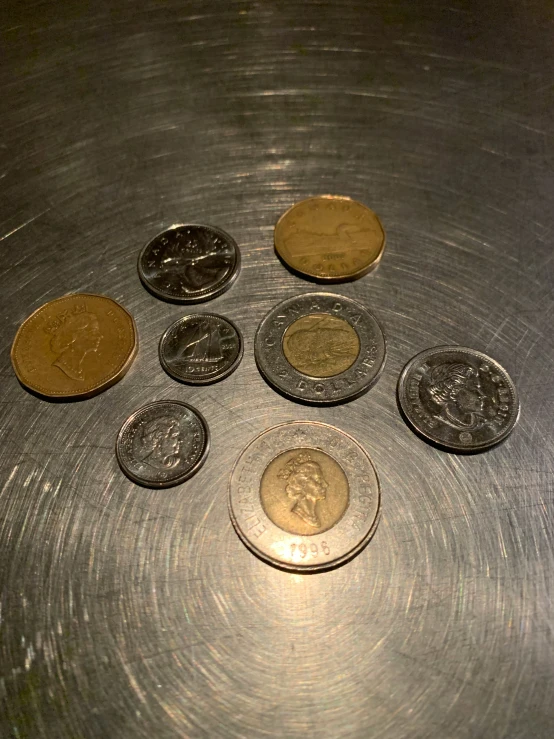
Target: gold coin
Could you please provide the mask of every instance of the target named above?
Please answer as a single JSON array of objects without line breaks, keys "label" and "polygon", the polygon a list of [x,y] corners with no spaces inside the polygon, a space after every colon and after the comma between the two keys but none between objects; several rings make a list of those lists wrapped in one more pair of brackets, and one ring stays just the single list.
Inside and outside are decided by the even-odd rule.
[{"label": "gold coin", "polygon": [[357,279],[376,267],[381,258],[385,245],[385,232],[377,215],[370,209],[358,202],[347,197],[326,195],[307,199],[296,204],[282,215],[275,228],[275,249],[284,262],[295,271],[319,281],[339,282]]},{"label": "gold coin", "polygon": [[11,351],[12,363],[16,374],[21,383],[31,390],[46,397],[61,398],[82,398],[94,395],[111,386],[124,376],[132,363],[138,347],[138,337],[132,316],[114,300],[103,296],[87,294],[73,294],[48,302],[29,316],[20,327],[15,337]]},{"label": "gold coin", "polygon": [[294,448],[280,454],[269,463],[262,477],[260,487],[260,497],[263,509],[271,521],[280,528],[290,534],[305,536],[323,533],[337,524],[347,509],[349,500],[349,487],[347,478],[341,466],[329,455],[319,450],[311,448]]},{"label": "gold coin", "polygon": [[354,328],[344,319],[329,314],[319,313],[300,317],[287,328],[283,337],[283,352],[288,362],[299,372],[314,378],[328,378],[342,373],[349,369],[358,357],[360,349],[360,340]]}]

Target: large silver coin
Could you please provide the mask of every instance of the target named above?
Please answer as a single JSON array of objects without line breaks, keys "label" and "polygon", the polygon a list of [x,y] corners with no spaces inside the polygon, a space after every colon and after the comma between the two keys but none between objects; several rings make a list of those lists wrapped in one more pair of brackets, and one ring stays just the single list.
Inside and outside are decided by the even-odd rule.
[{"label": "large silver coin", "polygon": [[363,394],[376,382],[384,366],[386,351],[385,339],[381,327],[373,315],[363,306],[351,299],[331,293],[308,293],[285,300],[272,309],[261,322],[255,337],[255,357],[259,370],[268,382],[291,399],[321,405],[328,405],[351,400]]},{"label": "large silver coin", "polygon": [[119,432],[116,444],[116,453],[119,464],[126,475],[135,482],[146,487],[157,488],[171,487],[181,483],[196,473],[205,462],[209,448],[209,433],[206,421],[197,410],[183,402],[162,400],[151,403],[139,409],[126,420]]},{"label": "large silver coin", "polygon": [[157,297],[166,301],[182,303],[196,303],[206,301],[216,297],[228,289],[237,277],[240,269],[240,252],[234,239],[228,233],[212,226],[195,224],[174,225],[154,237],[141,251],[138,262],[139,275],[144,285]]},{"label": "large silver coin", "polygon": [[282,568],[303,571],[321,570],[345,562],[359,552],[369,540],[376,529],[380,504],[380,493],[378,477],[368,454],[351,436],[329,425],[315,422],[291,422],[276,426],[262,433],[247,446],[239,458],[231,475],[229,501],[230,515],[237,532],[246,545],[265,560]]},{"label": "large silver coin", "polygon": [[162,366],[174,379],[191,385],[202,385],[215,382],[229,376],[239,366],[243,353],[243,341],[239,330],[232,321],[216,314],[192,314],[179,319],[168,328],[160,340],[159,355]]},{"label": "large silver coin", "polygon": [[399,403],[404,416],[411,427],[425,439],[452,451],[469,452],[484,450],[504,440],[512,430],[519,416],[519,403],[516,389],[506,370],[494,360],[482,353],[472,349],[456,346],[440,346],[423,351],[408,362],[400,376],[398,384]]}]

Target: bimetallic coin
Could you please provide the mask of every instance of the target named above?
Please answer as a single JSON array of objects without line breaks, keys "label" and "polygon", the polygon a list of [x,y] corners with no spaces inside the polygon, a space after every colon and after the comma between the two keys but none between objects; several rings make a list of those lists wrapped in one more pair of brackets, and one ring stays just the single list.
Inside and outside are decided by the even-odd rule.
[{"label": "bimetallic coin", "polygon": [[398,384],[398,394],[399,404],[405,418],[411,427],[425,439],[449,450],[457,452],[473,452],[486,449],[505,439],[512,430],[519,416],[519,403],[516,389],[506,370],[494,360],[481,352],[458,346],[440,346],[423,351],[407,363],[400,376]]},{"label": "bimetallic coin", "polygon": [[133,318],[123,307],[109,297],[89,294],[72,294],[47,303],[30,315],[19,328],[12,345],[11,356],[13,367],[20,382],[32,391],[49,398],[74,399],[90,397],[113,385],[125,375],[132,363],[138,349],[138,338]]},{"label": "bimetallic coin", "polygon": [[139,256],[138,265],[139,276],[147,289],[160,299],[180,303],[196,303],[209,300],[227,291],[237,277],[240,269],[240,251],[234,239],[222,230],[211,226],[195,224],[174,225],[154,237],[144,248]]},{"label": "bimetallic coin", "polygon": [[143,486],[153,488],[163,488],[175,486],[185,481],[197,472],[205,462],[209,449],[209,431],[206,421],[198,411],[184,402],[162,400],[145,405],[130,416],[120,429],[116,443],[116,455],[123,472],[133,481]]},{"label": "bimetallic coin", "polygon": [[352,437],[329,425],[315,422],[290,422],[272,428],[262,433],[248,445],[239,458],[231,475],[229,499],[230,516],[238,534],[247,546],[268,562],[287,569],[302,571],[320,570],[345,562],[359,552],[369,540],[376,529],[380,504],[380,492],[377,474],[367,453]]},{"label": "bimetallic coin", "polygon": [[288,299],[274,307],[261,322],[255,337],[255,357],[260,372],[271,385],[291,399],[319,405],[329,405],[355,399],[368,390],[377,380],[384,365],[386,350],[384,335],[375,317],[364,307],[354,300],[330,293],[309,293]]},{"label": "bimetallic coin", "polygon": [[275,248],[279,256],[290,268],[306,277],[325,282],[341,282],[358,279],[379,264],[385,245],[385,232],[377,215],[364,205],[347,197],[325,195],[304,200],[291,207],[279,220],[275,228]]},{"label": "bimetallic coin", "polygon": [[171,325],[162,336],[159,347],[160,362],[165,370],[176,380],[193,385],[201,385],[215,382],[229,376],[239,366],[243,353],[243,341],[239,330],[232,321],[216,314],[194,314],[185,316]]}]

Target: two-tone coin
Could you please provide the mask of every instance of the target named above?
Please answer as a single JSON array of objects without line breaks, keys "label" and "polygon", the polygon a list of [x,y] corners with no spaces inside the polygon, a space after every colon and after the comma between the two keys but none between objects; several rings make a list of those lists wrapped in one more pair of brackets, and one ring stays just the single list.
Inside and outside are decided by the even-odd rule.
[{"label": "two-tone coin", "polygon": [[401,410],[410,427],[425,439],[449,450],[457,452],[472,452],[484,450],[504,440],[515,426],[519,413],[519,403],[516,389],[506,370],[497,362],[481,352],[458,346],[440,346],[423,351],[408,362],[401,373],[398,384],[398,397]]},{"label": "two-tone coin", "polygon": [[354,399],[366,392],[377,380],[383,368],[386,354],[385,339],[381,328],[375,317],[362,305],[351,299],[329,293],[310,293],[287,299],[272,309],[261,322],[255,337],[255,357],[260,372],[271,385],[291,399],[319,405],[329,405]]},{"label": "two-tone coin", "polygon": [[301,571],[315,571],[343,563],[359,552],[369,540],[376,529],[380,504],[380,489],[376,471],[366,451],[349,435],[329,425],[315,422],[291,422],[276,426],[260,434],[242,452],[231,475],[229,490],[229,507],[231,519],[239,536],[248,547],[265,560],[282,568]]},{"label": "two-tone coin", "polygon": [[205,462],[209,449],[209,430],[205,420],[198,410],[181,401],[163,400],[147,404],[132,414],[124,423],[119,432],[116,443],[116,456],[123,471],[131,480],[145,487],[158,488],[172,487],[185,481],[197,472]]},{"label": "two-tone coin", "polygon": [[294,205],[281,216],[275,228],[274,240],[277,254],[291,269],[305,277],[324,282],[341,282],[358,279],[378,265],[385,247],[385,232],[377,215],[366,206],[347,197],[326,195],[306,199]]},{"label": "two-tone coin", "polygon": [[228,290],[236,279],[240,270],[240,251],[234,239],[224,231],[212,226],[196,224],[186,224],[172,226],[154,237],[141,251],[138,262],[139,276],[145,287],[157,297],[170,302],[185,303],[196,303],[206,301],[216,297]]},{"label": "two-tone coin", "polygon": [[173,378],[181,382],[194,385],[203,385],[218,381],[230,375],[239,365],[243,355],[243,341],[240,331],[231,320],[215,314],[202,313],[184,316],[171,325],[162,336],[159,347],[159,355],[162,366]]},{"label": "two-tone coin", "polygon": [[30,390],[46,397],[65,399],[76,399],[90,397],[108,388],[122,378],[130,367],[138,349],[138,336],[132,316],[117,302],[105,296],[88,294],[72,294],[49,302],[39,308],[24,321],[17,332],[11,350],[12,363],[19,381]]}]

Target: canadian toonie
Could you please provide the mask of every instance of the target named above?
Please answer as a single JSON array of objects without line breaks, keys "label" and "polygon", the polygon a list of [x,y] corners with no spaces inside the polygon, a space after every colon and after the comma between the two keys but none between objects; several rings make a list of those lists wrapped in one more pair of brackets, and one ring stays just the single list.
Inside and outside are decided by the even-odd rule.
[{"label": "canadian toonie", "polygon": [[423,351],[408,362],[400,376],[398,384],[399,403],[404,416],[412,428],[424,438],[450,450],[466,452],[483,450],[503,440],[512,430],[519,415],[519,403],[516,389],[506,370],[497,362],[481,352],[458,346],[440,346]]},{"label": "canadian toonie", "polygon": [[368,390],[377,380],[384,365],[386,350],[384,335],[375,317],[362,305],[351,299],[329,293],[308,293],[285,300],[272,309],[261,322],[255,337],[255,357],[259,370],[268,382],[291,399],[321,405],[329,405],[354,399]]},{"label": "canadian toonie", "polygon": [[366,206],[347,197],[327,195],[307,199],[295,204],[281,216],[275,228],[275,248],[279,256],[290,268],[306,277],[325,282],[342,282],[357,279],[375,267],[381,259],[385,245],[385,232],[377,215]]},{"label": "canadian toonie", "polygon": [[380,505],[380,492],[377,474],[367,453],[353,438],[338,429],[323,423],[301,421],[278,425],[260,434],[242,452],[231,475],[229,498],[230,515],[237,532],[246,545],[268,562],[287,569],[310,571],[324,569],[348,560],[362,549],[375,531]]},{"label": "canadian toonie", "polygon": [[29,316],[20,327],[13,342],[11,353],[12,364],[20,382],[33,391],[47,397],[71,399],[90,397],[110,387],[125,375],[132,363],[138,349],[138,338],[133,318],[124,308],[115,301],[105,296],[89,294],[72,294],[46,303]]},{"label": "canadian toonie", "polygon": [[237,277],[240,269],[240,251],[234,239],[221,229],[212,226],[196,224],[185,224],[172,226],[154,237],[143,249],[139,256],[138,265],[139,275],[144,285],[158,298],[172,302],[185,303],[196,303],[206,301],[216,297],[228,289]]},{"label": "canadian toonie", "polygon": [[162,366],[175,379],[188,384],[199,385],[213,383],[230,375],[239,366],[243,353],[243,341],[239,330],[233,322],[219,315],[203,313],[184,316],[171,325],[162,336],[159,347],[159,355]]},{"label": "canadian toonie", "polygon": [[198,471],[205,461],[209,450],[209,433],[207,423],[201,414],[193,407],[180,401],[161,400],[145,405],[134,413],[125,421],[118,434],[116,445],[117,459],[122,469],[131,480],[146,487],[161,488],[174,486],[186,480]]}]

